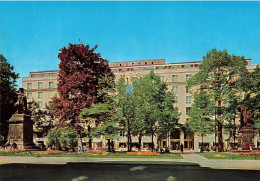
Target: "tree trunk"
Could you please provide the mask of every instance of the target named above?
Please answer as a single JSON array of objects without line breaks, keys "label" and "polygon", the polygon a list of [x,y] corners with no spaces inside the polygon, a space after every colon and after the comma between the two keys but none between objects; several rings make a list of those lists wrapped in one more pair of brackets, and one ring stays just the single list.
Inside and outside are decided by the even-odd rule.
[{"label": "tree trunk", "polygon": [[204,147],[203,138],[203,133],[202,135],[202,144],[201,148],[202,152],[204,151]]},{"label": "tree trunk", "polygon": [[128,152],[131,152],[132,150],[132,145],[131,132],[131,123],[129,119],[127,120],[128,128],[128,136],[127,134],[128,138]]},{"label": "tree trunk", "polygon": [[223,152],[223,138],[222,133],[223,125],[221,121],[219,119],[218,121],[218,152]]},{"label": "tree trunk", "polygon": [[[221,152],[223,151],[223,131],[222,133],[223,128],[223,124],[221,120],[221,113],[222,115],[220,108],[222,103],[221,100],[217,100],[218,109],[217,112],[218,129],[218,151]],[[219,82],[219,75],[217,78],[217,87],[220,88],[221,88],[221,86]],[[217,73],[220,73],[220,67],[217,68]]]},{"label": "tree trunk", "polygon": [[152,130],[152,153],[154,150],[154,140],[153,135],[154,137],[154,132]]},{"label": "tree trunk", "polygon": [[107,139],[108,143],[108,152],[111,152],[111,148],[110,139]]},{"label": "tree trunk", "polygon": [[234,127],[233,132],[234,141],[233,148],[235,148],[235,140],[236,134],[235,121],[235,116],[233,119],[234,123]]},{"label": "tree trunk", "polygon": [[138,138],[139,142],[139,146],[138,151],[141,151],[141,147],[142,135],[140,134]]},{"label": "tree trunk", "polygon": [[[93,137],[89,136],[89,147],[91,150],[92,146],[92,138]],[[88,131],[90,134],[91,129],[89,125],[88,127]]]},{"label": "tree trunk", "polygon": [[115,152],[114,147],[114,141],[112,139],[112,152],[114,153]]},{"label": "tree trunk", "polygon": [[167,140],[166,145],[169,149],[170,145],[170,138],[169,129],[167,132]]}]

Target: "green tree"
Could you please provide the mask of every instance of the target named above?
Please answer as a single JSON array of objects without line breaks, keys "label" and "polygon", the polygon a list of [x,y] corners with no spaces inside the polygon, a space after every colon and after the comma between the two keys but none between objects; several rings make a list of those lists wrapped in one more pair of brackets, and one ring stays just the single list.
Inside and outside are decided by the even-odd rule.
[{"label": "green tree", "polygon": [[[91,147],[91,143],[92,137],[100,137],[102,134],[108,141],[108,151],[111,151],[111,139],[112,141],[117,138],[118,138],[117,133],[118,131],[116,126],[115,113],[115,102],[113,98],[114,96],[115,90],[114,77],[110,76],[105,76],[105,77],[99,80],[99,85],[100,89],[98,91],[98,97],[102,96],[101,102],[92,105],[88,108],[83,108],[81,111],[81,122],[89,124],[88,125],[88,129],[86,132],[86,136],[88,136],[90,145]],[[112,147],[114,146],[112,143]]]},{"label": "green tree", "polygon": [[[92,105],[88,108],[83,108],[81,111],[80,115],[82,116],[81,121],[85,123],[87,123],[87,135],[89,138],[89,147],[92,147],[92,139],[93,133],[95,137],[99,135],[96,133],[102,131],[100,130],[106,131],[100,128],[98,132],[92,133],[92,130],[99,128],[107,123],[111,118],[109,105],[105,103],[98,103]],[[104,131],[103,134],[105,134]]]},{"label": "green tree", "polygon": [[188,122],[186,122],[186,126],[189,131],[194,132],[198,134],[202,137],[202,146],[203,144],[203,137],[213,132],[214,132],[214,120],[211,118],[215,118],[213,116],[214,112],[211,111],[213,110],[215,106],[215,102],[212,96],[206,92],[198,92],[200,93],[193,94],[193,104],[190,112],[189,115],[190,118]]},{"label": "green tree", "polygon": [[49,147],[54,147],[60,150],[70,150],[75,151],[75,147],[77,146],[78,139],[78,135],[76,131],[70,128],[56,128],[50,131],[49,132],[47,138],[48,136],[48,143],[47,143]]},{"label": "green tree", "polygon": [[132,151],[132,122],[135,118],[136,113],[135,112],[135,103],[133,97],[133,88],[128,81],[125,80],[125,77],[121,77],[118,81],[115,86],[116,91],[113,97],[113,98],[115,102],[114,107],[115,105],[115,119],[118,121],[120,129],[127,132],[127,143],[128,151]]},{"label": "green tree", "polygon": [[173,93],[171,92],[167,92],[166,94],[164,103],[162,103],[163,108],[162,106],[161,116],[160,116],[158,121],[159,125],[159,131],[158,133],[162,135],[166,135],[167,145],[167,147],[169,147],[170,141],[170,134],[168,133],[172,133],[175,132],[176,128],[180,128],[180,124],[178,122],[181,115],[181,113],[179,113],[178,107],[174,106],[173,105],[175,101],[175,97]]},{"label": "green tree", "polygon": [[47,145],[48,143],[48,147],[54,147],[60,150],[61,149],[60,138],[62,130],[62,128],[55,128],[57,129],[50,130],[47,136],[48,140]]},{"label": "green tree", "polygon": [[[198,89],[202,91],[206,91],[214,96],[214,101],[215,99],[216,105],[212,110],[212,112],[216,111],[217,117],[216,115],[218,133],[217,131],[218,138],[219,150],[222,151],[223,149],[223,128],[225,120],[224,114],[225,107],[228,107],[224,103],[225,98],[227,97],[226,93],[234,89],[241,89],[245,83],[244,78],[248,76],[248,72],[246,66],[247,62],[245,60],[243,56],[237,56],[228,54],[227,50],[222,51],[218,51],[214,49],[208,52],[206,56],[203,57],[203,61],[200,67],[200,71],[195,75],[188,81],[188,86],[191,87],[193,86]],[[237,106],[233,106],[234,110]]]},{"label": "green tree", "polygon": [[53,108],[52,104],[48,105],[46,105],[46,109],[40,109],[39,105],[38,104],[35,100],[30,101],[32,102],[28,102],[28,112],[33,122],[33,130],[34,134],[41,138],[47,136],[49,130],[55,127],[57,123],[57,119],[56,121],[54,114],[53,116]]},{"label": "green tree", "polygon": [[78,139],[78,135],[76,131],[72,129],[66,128],[64,129],[62,129],[61,134],[59,139],[61,147],[62,147],[62,149],[66,151],[71,150],[74,152],[75,151],[75,147],[77,147]]},{"label": "green tree", "polygon": [[16,101],[17,97],[16,90],[16,82],[19,77],[19,74],[17,74],[13,71],[14,67],[9,64],[3,55],[0,54],[0,135],[4,137],[4,141],[5,143],[8,133],[8,121],[14,112],[14,105]]},{"label": "green tree", "polygon": [[[144,133],[152,135],[152,151],[154,148],[154,142],[153,138],[155,134],[159,129],[161,133],[167,132],[167,134],[171,131],[177,126],[180,115],[177,108],[173,107],[174,100],[174,96],[172,92],[168,92],[168,90],[166,82],[162,81],[159,75],[156,75],[153,70],[147,75],[139,78],[134,79],[133,84],[133,98],[135,105],[135,119],[133,119],[132,128],[133,126],[133,133],[137,134],[139,138],[139,145],[141,144],[141,140]],[[169,135],[168,134],[167,138],[168,140]]]},{"label": "green tree", "polygon": [[250,71],[249,78],[247,81],[248,83],[244,86],[245,96],[243,103],[244,102],[245,102],[252,114],[251,119],[253,122],[255,131],[258,132],[260,132],[260,65],[257,65],[252,73]]}]

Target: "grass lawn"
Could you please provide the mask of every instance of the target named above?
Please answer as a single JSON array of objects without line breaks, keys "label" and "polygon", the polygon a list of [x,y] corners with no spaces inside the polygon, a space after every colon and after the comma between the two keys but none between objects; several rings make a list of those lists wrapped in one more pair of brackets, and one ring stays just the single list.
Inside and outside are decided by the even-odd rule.
[{"label": "grass lawn", "polygon": [[107,153],[109,152],[101,153],[86,153],[88,152],[80,153],[70,153],[66,152],[54,153],[49,153],[46,151],[35,151],[29,152],[23,151],[15,152],[1,151],[0,154],[0,156],[16,156],[35,157],[76,157],[95,158],[139,158],[158,159],[181,159],[183,158],[179,155],[181,154],[169,153],[162,153],[158,155],[129,155],[126,153]]},{"label": "grass lawn", "polygon": [[252,154],[248,153],[244,154],[236,153],[220,152],[209,152],[205,153],[196,153],[208,159],[226,159],[243,160],[260,160],[260,156],[259,152],[257,153],[250,153]]}]

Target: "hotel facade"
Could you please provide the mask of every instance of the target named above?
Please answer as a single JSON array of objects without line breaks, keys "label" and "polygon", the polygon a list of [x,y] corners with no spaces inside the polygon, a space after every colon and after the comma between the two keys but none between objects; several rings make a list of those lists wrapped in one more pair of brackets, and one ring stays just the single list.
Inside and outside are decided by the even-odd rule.
[{"label": "hotel facade", "polygon": [[[181,114],[179,123],[184,124],[189,119],[188,114],[192,105],[192,96],[189,89],[186,88],[187,80],[199,71],[199,66],[202,62],[199,61],[195,62],[171,63],[165,63],[165,59],[156,59],[152,60],[145,60],[124,62],[108,63],[115,76],[115,82],[122,76],[125,76],[125,78],[129,78],[141,76],[148,74],[152,69],[157,75],[158,73],[163,81],[167,82],[168,90],[174,92],[176,96],[176,102],[174,106],[178,107]],[[58,70],[53,71],[47,71],[31,72],[29,77],[23,77],[23,87],[27,96],[27,102],[34,100],[38,103],[40,108],[44,109],[47,104],[51,103],[53,97],[57,95]],[[201,138],[196,133],[194,134],[181,129],[177,129],[170,136],[169,146],[174,150],[178,150],[180,144],[184,144],[184,150],[188,150],[199,151],[202,142]],[[115,141],[115,148],[120,149],[126,147],[127,138],[124,133],[119,132],[120,139]],[[203,137],[203,146],[209,146],[210,149],[215,139],[215,134]],[[102,137],[93,139],[93,147],[106,147],[106,140]],[[151,145],[152,136],[144,136],[142,140],[142,149],[148,149]],[[161,148],[168,145],[166,139],[158,140],[157,136],[154,136],[155,144],[155,148]],[[247,59],[248,64],[247,67],[250,72],[256,67],[251,64],[251,59]],[[138,144],[138,137],[131,137],[134,149]],[[254,135],[254,143],[257,147],[259,143],[259,135]],[[229,144],[227,140],[227,136],[224,135],[224,148],[227,148]],[[88,139],[83,137],[83,144],[88,146]],[[44,138],[37,138],[40,140]]]}]

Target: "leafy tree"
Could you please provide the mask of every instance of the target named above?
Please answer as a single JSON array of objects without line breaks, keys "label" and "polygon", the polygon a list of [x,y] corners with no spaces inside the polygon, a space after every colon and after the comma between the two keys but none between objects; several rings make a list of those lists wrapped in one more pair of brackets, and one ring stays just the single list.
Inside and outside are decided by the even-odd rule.
[{"label": "leafy tree", "polygon": [[89,144],[91,148],[91,145],[92,137],[100,137],[102,134],[108,141],[108,151],[111,151],[111,143],[110,145],[112,139],[118,138],[117,134],[117,130],[115,118],[115,103],[114,98],[113,100],[115,90],[114,77],[105,75],[106,76],[99,80],[99,84],[101,88],[101,89],[98,90],[98,97],[102,95],[102,102],[97,103],[92,105],[88,108],[83,108],[81,111],[81,121],[88,124],[88,128],[86,136],[90,137],[89,138]]},{"label": "leafy tree", "polygon": [[164,103],[162,103],[163,107],[162,106],[161,118],[160,116],[158,121],[159,125],[159,130],[158,130],[161,135],[166,135],[167,145],[167,147],[169,147],[170,141],[169,142],[170,136],[169,132],[170,133],[171,133],[175,132],[176,128],[180,127],[178,121],[181,114],[181,113],[178,112],[178,107],[174,107],[173,105],[175,101],[175,97],[172,92],[167,92],[165,98]]},{"label": "leafy tree", "polygon": [[69,44],[68,48],[65,47],[61,49],[58,58],[61,60],[59,65],[60,69],[58,79],[58,89],[59,97],[54,100],[54,105],[56,108],[56,114],[63,125],[65,121],[69,121],[73,124],[74,123],[79,122],[79,116],[81,108],[86,108],[95,103],[103,100],[102,96],[97,96],[99,89],[106,86],[104,81],[104,84],[99,84],[99,80],[106,76],[112,76],[107,60],[103,59],[99,53],[94,53],[96,46],[90,50],[89,45],[84,46],[83,44]]},{"label": "leafy tree", "polygon": [[179,117],[178,110],[173,107],[174,97],[170,92],[167,92],[167,85],[165,82],[161,81],[160,76],[156,75],[152,70],[148,75],[141,77],[136,78],[132,78],[131,82],[127,82],[124,77],[119,80],[117,84],[117,92],[116,94],[118,110],[117,111],[118,116],[121,121],[121,125],[127,130],[128,140],[128,150],[131,150],[131,135],[138,136],[139,140],[139,149],[141,149],[141,141],[144,134],[152,136],[152,150],[154,143],[153,137],[158,129],[158,124],[171,126],[173,126],[167,129],[170,130],[176,127]]},{"label": "leafy tree", "polygon": [[[203,57],[203,62],[200,66],[200,71],[190,79],[189,78],[188,85],[189,87],[196,86],[196,88],[207,92],[214,96],[214,99],[216,103],[216,107],[212,109],[213,113],[216,109],[217,118],[218,138],[219,150],[222,151],[223,149],[223,127],[225,120],[223,116],[225,108],[228,106],[223,103],[226,97],[226,93],[234,89],[241,89],[245,83],[245,79],[243,77],[248,77],[248,72],[246,66],[246,62],[243,56],[237,56],[228,54],[227,50],[222,51],[218,51],[214,49],[208,52],[206,56]],[[234,110],[237,106],[233,106]]]},{"label": "leafy tree", "polygon": [[232,89],[227,88],[224,92],[225,92],[225,99],[223,99],[223,105],[226,105],[224,106],[223,107],[223,116],[222,114],[223,120],[226,120],[224,127],[226,135],[227,134],[229,134],[229,142],[231,142],[231,138],[233,137],[233,143],[235,143],[236,135],[236,131],[237,131],[239,127],[237,123],[236,124],[236,119],[238,116],[238,110],[240,110],[241,104],[242,93],[240,89]]},{"label": "leafy tree", "polygon": [[48,147],[53,147],[54,145],[54,147],[59,149],[60,150],[61,148],[60,139],[62,128],[55,128],[57,129],[50,130],[47,136],[48,140],[47,145],[48,143]]},{"label": "leafy tree", "polygon": [[186,122],[186,127],[187,127],[189,131],[198,133],[202,138],[202,146],[203,144],[203,137],[213,132],[214,130],[214,120],[212,120],[213,116],[213,114],[212,110],[215,106],[215,102],[211,95],[206,92],[198,92],[200,93],[193,94],[194,101],[190,112],[189,115],[190,118],[188,122]]},{"label": "leafy tree", "polygon": [[40,108],[37,102],[33,100],[34,101],[29,102],[28,105],[28,112],[33,122],[34,132],[37,136],[38,137],[43,137],[47,136],[49,130],[53,128],[57,123],[53,114],[53,105],[46,105],[46,109],[40,109]]},{"label": "leafy tree", "polygon": [[[99,103],[91,105],[89,108],[83,108],[81,111],[80,116],[81,114],[83,118],[80,120],[88,124],[87,136],[89,137],[89,147],[92,147],[92,129],[95,129],[100,127],[106,124],[110,118],[110,114],[109,105],[105,103]],[[93,134],[96,136],[97,136],[97,132]],[[101,131],[100,129],[98,132]]]},{"label": "leafy tree", "polygon": [[4,137],[4,140],[6,140],[8,133],[8,121],[14,112],[14,105],[16,101],[17,97],[16,90],[16,81],[19,77],[19,74],[17,74],[13,71],[14,67],[9,64],[3,55],[0,54],[0,135]]},{"label": "leafy tree", "polygon": [[120,130],[127,131],[127,137],[128,151],[132,151],[132,122],[135,117],[136,113],[135,112],[135,103],[133,98],[133,94],[132,87],[125,79],[124,77],[121,77],[118,81],[115,86],[116,92],[114,96],[115,105],[114,103],[114,105],[116,110],[115,115],[116,119],[119,123]]},{"label": "leafy tree", "polygon": [[246,92],[245,96],[244,101],[249,108],[249,111],[250,109],[252,115],[251,118],[253,121],[254,127],[256,132],[260,132],[260,92],[260,65],[257,65],[254,70],[254,71],[249,74],[248,84],[244,87],[244,91]]},{"label": "leafy tree", "polygon": [[68,128],[65,128],[64,130],[63,128],[59,139],[61,147],[62,147],[62,149],[67,151],[68,150],[72,150],[74,152],[78,142],[78,135],[76,131]]},{"label": "leafy tree", "polygon": [[[174,100],[174,96],[171,92],[167,92],[167,84],[161,80],[160,76],[155,74],[153,70],[148,75],[141,77],[137,79],[134,79],[133,84],[133,97],[135,104],[135,111],[136,113],[135,118],[132,124],[133,129],[133,133],[138,134],[139,140],[139,146],[141,143],[141,139],[144,133],[152,135],[152,151],[154,148],[154,142],[153,137],[158,130],[162,133],[167,132],[167,135],[171,131],[177,126],[180,114],[178,113],[178,109],[173,107]],[[167,138],[168,140],[169,134]]]},{"label": "leafy tree", "polygon": [[50,147],[55,146],[53,147],[60,149],[58,150],[64,149],[62,150],[67,150],[72,149],[72,151],[75,151],[75,147],[77,146],[78,135],[76,131],[72,129],[68,128],[58,128],[51,130],[48,134],[48,146]]}]

